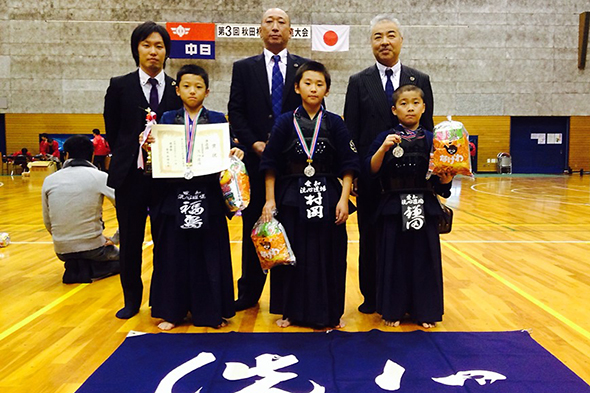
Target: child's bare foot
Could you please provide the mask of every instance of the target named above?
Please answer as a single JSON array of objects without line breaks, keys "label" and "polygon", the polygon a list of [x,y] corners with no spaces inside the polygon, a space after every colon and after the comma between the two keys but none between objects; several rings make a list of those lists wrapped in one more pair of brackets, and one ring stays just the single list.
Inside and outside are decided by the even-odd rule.
[{"label": "child's bare foot", "polygon": [[175,326],[175,325],[171,323],[166,321],[162,321],[158,326],[159,329],[164,331],[168,331],[174,328]]},{"label": "child's bare foot", "polygon": [[344,328],[346,326],[344,320],[342,319],[340,319],[339,324],[334,327],[336,329]]},{"label": "child's bare foot", "polygon": [[395,321],[391,321],[383,319],[383,321],[386,326],[393,327],[398,327],[400,325],[400,321],[399,320]]},{"label": "child's bare foot", "polygon": [[285,328],[291,325],[291,323],[289,319],[287,318],[283,318],[285,319],[278,319],[276,322],[277,326],[282,327],[280,328]]},{"label": "child's bare foot", "polygon": [[229,322],[226,320],[222,318],[222,322],[214,328],[217,329],[222,328],[228,326]]},{"label": "child's bare foot", "polygon": [[437,325],[434,324],[436,323],[424,322],[420,324],[422,325],[421,326],[427,329],[432,328],[433,328]]}]

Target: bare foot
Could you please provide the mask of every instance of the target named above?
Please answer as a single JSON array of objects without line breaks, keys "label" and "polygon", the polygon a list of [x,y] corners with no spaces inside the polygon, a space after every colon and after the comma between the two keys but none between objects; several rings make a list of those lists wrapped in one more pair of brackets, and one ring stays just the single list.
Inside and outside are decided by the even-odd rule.
[{"label": "bare foot", "polygon": [[424,322],[420,325],[423,327],[427,329],[432,328],[434,328],[436,326],[435,323],[432,323]]},{"label": "bare foot", "polygon": [[287,318],[283,318],[285,319],[278,319],[276,322],[277,326],[282,327],[280,328],[285,328],[291,325],[291,323],[289,319]]},{"label": "bare foot", "polygon": [[339,324],[334,327],[336,329],[344,328],[346,326],[344,320],[342,319],[340,319]]},{"label": "bare foot", "polygon": [[222,322],[214,328],[217,329],[222,328],[228,326],[229,322],[226,320],[222,318]]},{"label": "bare foot", "polygon": [[175,326],[175,325],[171,323],[166,321],[162,321],[158,326],[159,329],[164,331],[168,331],[176,327]]},{"label": "bare foot", "polygon": [[383,321],[386,326],[393,327],[398,327],[400,325],[400,321],[399,320],[395,321],[389,321],[384,319]]}]

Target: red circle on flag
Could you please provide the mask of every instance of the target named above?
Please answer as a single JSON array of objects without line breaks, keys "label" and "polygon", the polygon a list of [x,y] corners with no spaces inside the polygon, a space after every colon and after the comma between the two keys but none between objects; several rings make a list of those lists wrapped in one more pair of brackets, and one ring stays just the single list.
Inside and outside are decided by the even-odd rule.
[{"label": "red circle on flag", "polygon": [[338,41],[338,37],[337,33],[332,30],[329,30],[324,34],[323,39],[326,45],[330,46],[334,46]]}]

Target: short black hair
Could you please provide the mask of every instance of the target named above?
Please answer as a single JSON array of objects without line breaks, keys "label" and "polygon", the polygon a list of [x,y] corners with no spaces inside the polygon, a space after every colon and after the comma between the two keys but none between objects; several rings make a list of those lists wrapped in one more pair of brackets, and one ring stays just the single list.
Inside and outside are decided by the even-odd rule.
[{"label": "short black hair", "polygon": [[[141,24],[135,28],[132,34],[131,39],[131,50],[135,61],[137,66],[139,66],[139,58],[138,47],[140,42],[145,40],[153,33],[159,33],[162,37],[165,46],[166,52],[166,60],[170,54],[171,48],[171,40],[170,36],[165,27],[159,25],[152,21],[148,21]],[[165,66],[165,60],[164,62],[164,68]]]},{"label": "short black hair", "polygon": [[178,72],[177,71],[176,80],[177,84],[179,84],[183,75],[191,74],[194,75],[201,76],[204,82],[207,89],[209,88],[209,79],[207,71],[203,68],[195,64],[187,64],[182,66]]},{"label": "short black hair", "polygon": [[91,162],[94,149],[93,148],[93,144],[89,138],[84,135],[73,135],[67,139],[64,143],[63,148],[64,151],[69,154],[69,158],[83,159]]},{"label": "short black hair", "polygon": [[40,136],[40,138],[48,138],[49,140],[49,137],[47,133],[41,133]]},{"label": "short black hair", "polygon": [[423,90],[419,87],[415,85],[409,84],[405,85],[403,85],[399,87],[394,92],[392,96],[393,107],[394,106],[395,107],[398,100],[402,93],[408,92],[415,91],[419,93],[423,101],[424,99],[424,94]]},{"label": "short black hair", "polygon": [[326,82],[327,91],[329,91],[331,84],[331,77],[326,67],[322,63],[315,61],[308,61],[299,67],[296,73],[295,78],[295,84],[299,85],[302,78],[304,72],[309,71],[314,71],[323,74]]},{"label": "short black hair", "polygon": [[26,155],[28,153],[28,149],[24,147],[21,149],[21,151],[22,155]]},{"label": "short black hair", "polygon": [[100,135],[100,130],[98,129],[93,129],[92,132],[94,135]]}]

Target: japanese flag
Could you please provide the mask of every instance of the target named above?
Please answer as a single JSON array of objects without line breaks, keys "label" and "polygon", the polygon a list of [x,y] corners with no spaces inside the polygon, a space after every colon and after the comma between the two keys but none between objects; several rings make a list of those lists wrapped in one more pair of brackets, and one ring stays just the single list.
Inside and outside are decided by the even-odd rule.
[{"label": "japanese flag", "polygon": [[338,25],[312,25],[312,50],[317,51],[331,52],[336,51],[349,51],[349,38],[350,26]]}]

